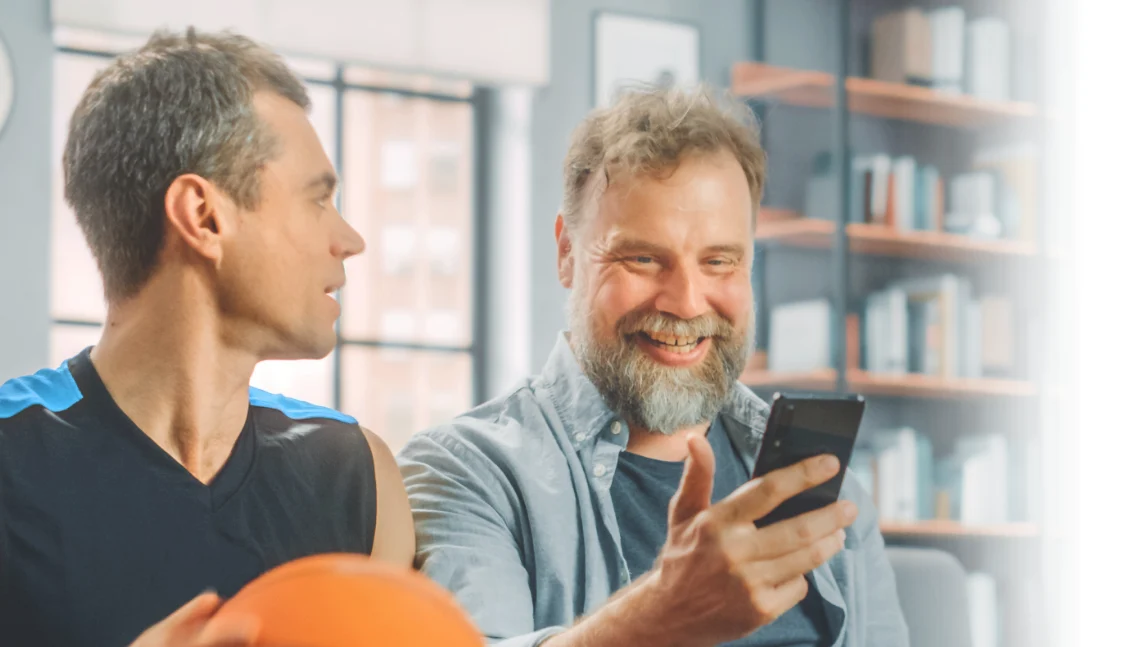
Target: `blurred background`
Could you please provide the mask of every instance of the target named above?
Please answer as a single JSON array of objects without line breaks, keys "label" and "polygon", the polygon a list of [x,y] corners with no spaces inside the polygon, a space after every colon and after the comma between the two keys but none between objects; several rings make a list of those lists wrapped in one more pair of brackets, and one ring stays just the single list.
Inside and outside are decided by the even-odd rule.
[{"label": "blurred background", "polygon": [[70,114],[93,74],[158,27],[238,30],[276,48],[307,81],[313,102],[311,120],[342,178],[340,210],[367,240],[368,253],[349,261],[338,347],[323,361],[262,363],[253,384],[351,413],[398,450],[411,435],[504,391],[541,367],[564,324],[565,293],[556,280],[553,220],[561,201],[561,167],[570,132],[590,109],[607,103],[630,80],[689,85],[702,81],[731,92],[755,109],[770,162],[754,265],[759,350],[742,379],[766,398],[775,390],[863,393],[870,401],[852,470],[875,497],[915,645],[1077,645],[1089,626],[1109,627],[1112,558],[1075,563],[1081,546],[1109,550],[1116,527],[1109,502],[1087,504],[1106,490],[1079,480],[1107,468],[1113,453],[1082,432],[1097,431],[1116,447],[1110,399],[1110,294],[1115,294],[1117,207],[1108,199],[1117,126],[1108,82],[1117,47],[1105,29],[1119,19],[1115,2],[1021,0],[236,0],[170,3],[141,0],[1,0],[0,16],[0,381],[59,363],[97,340],[105,313],[97,269],[61,192],[61,151]]}]

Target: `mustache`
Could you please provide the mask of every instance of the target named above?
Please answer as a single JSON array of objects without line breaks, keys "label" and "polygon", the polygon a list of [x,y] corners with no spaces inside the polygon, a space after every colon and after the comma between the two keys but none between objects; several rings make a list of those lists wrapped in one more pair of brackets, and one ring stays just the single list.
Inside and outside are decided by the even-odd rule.
[{"label": "mustache", "polygon": [[689,319],[684,319],[658,311],[636,310],[625,315],[617,322],[616,329],[621,337],[632,336],[639,333],[652,332],[685,337],[697,337],[732,338],[735,334],[735,328],[729,320],[716,314],[712,313]]}]

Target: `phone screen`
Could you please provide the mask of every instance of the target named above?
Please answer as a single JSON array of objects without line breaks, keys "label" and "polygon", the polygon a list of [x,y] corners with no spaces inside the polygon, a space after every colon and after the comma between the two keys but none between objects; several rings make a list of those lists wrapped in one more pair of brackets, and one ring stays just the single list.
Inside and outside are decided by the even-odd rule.
[{"label": "phone screen", "polygon": [[839,473],[827,482],[792,497],[766,516],[755,522],[758,528],[826,506],[837,500],[856,438],[864,408],[864,399],[858,396],[835,398],[793,397],[781,395],[775,398],[752,476],[754,478],[814,456],[830,453],[839,459],[841,467]]}]

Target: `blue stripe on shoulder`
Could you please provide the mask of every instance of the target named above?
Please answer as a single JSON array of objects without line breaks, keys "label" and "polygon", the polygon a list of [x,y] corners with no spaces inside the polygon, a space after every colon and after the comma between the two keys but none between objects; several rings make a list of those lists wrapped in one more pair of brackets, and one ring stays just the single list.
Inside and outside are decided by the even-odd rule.
[{"label": "blue stripe on shoulder", "polygon": [[43,369],[32,375],[12,379],[0,385],[0,419],[10,418],[33,406],[41,406],[55,413],[68,409],[82,399],[82,394],[69,370],[67,363],[63,363],[58,369]]},{"label": "blue stripe on shoulder", "polygon": [[274,409],[294,420],[302,420],[316,418],[330,419],[349,424],[357,424],[357,420],[330,408],[312,404],[277,394],[270,393],[251,386],[249,396],[251,406]]}]

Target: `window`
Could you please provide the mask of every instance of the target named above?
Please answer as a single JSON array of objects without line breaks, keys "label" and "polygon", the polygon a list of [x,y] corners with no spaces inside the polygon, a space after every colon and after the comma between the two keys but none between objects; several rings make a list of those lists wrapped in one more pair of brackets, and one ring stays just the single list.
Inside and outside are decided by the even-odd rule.
[{"label": "window", "polygon": [[[289,58],[294,69],[305,77],[312,102],[309,118],[342,179],[341,212],[367,240],[367,252],[347,262],[348,283],[340,295],[339,347],[323,360],[262,362],[252,378],[253,386],[342,410],[382,437],[396,452],[413,433],[451,418],[475,401],[473,378],[478,357],[473,326],[477,295],[473,281],[475,233],[474,105],[469,84]],[[52,358],[57,364],[97,341],[106,311],[97,267],[62,193],[61,156],[71,113],[94,75],[109,62],[111,53],[60,47],[55,57],[53,155],[55,161],[52,248]]]}]

